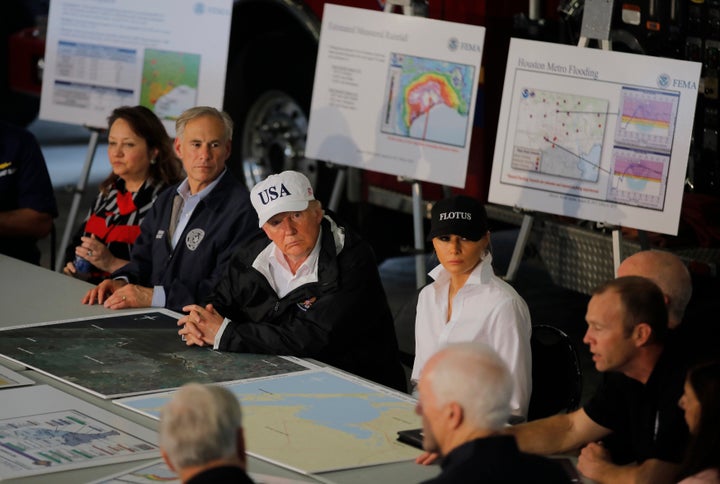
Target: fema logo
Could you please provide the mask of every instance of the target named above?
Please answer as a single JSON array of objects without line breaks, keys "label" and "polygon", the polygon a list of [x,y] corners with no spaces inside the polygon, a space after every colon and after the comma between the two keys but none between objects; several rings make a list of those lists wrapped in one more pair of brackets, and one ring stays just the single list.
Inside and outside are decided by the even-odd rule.
[{"label": "fema logo", "polygon": [[193,8],[194,13],[198,15],[201,15],[205,13],[205,7],[204,3],[200,2],[199,2],[195,4]]},{"label": "fema logo", "polygon": [[666,88],[670,85],[671,79],[669,75],[667,74],[663,73],[658,76],[657,81],[658,86],[662,88]]},{"label": "fema logo", "polygon": [[450,51],[456,51],[459,43],[457,38],[451,37],[448,42],[448,47]]}]

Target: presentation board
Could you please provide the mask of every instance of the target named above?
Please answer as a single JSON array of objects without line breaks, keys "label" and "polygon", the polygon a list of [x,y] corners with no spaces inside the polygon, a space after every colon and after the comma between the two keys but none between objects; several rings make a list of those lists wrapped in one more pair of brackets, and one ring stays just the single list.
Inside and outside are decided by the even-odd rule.
[{"label": "presentation board", "polygon": [[152,0],[54,0],[50,2],[40,112],[40,119],[105,128],[108,116],[114,108],[125,105],[143,105],[153,110],[162,121],[171,136],[175,133],[175,119],[185,109],[198,105],[207,105],[222,108],[233,0]]},{"label": "presentation board", "polygon": [[311,106],[305,156],[343,165],[463,188],[465,183],[485,31],[483,27],[328,4],[324,9]]},{"label": "presentation board", "polygon": [[668,234],[677,234],[701,67],[700,63],[511,38],[494,156],[489,197],[490,202],[536,211]]}]

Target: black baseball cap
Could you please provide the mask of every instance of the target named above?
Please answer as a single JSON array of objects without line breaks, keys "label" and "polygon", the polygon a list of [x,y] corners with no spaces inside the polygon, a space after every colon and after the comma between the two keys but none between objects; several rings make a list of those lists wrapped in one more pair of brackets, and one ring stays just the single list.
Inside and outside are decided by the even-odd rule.
[{"label": "black baseball cap", "polygon": [[484,205],[475,199],[464,195],[457,195],[435,202],[431,212],[431,228],[426,240],[430,241],[437,236],[456,235],[473,241],[477,241],[485,236],[488,230],[488,220]]}]

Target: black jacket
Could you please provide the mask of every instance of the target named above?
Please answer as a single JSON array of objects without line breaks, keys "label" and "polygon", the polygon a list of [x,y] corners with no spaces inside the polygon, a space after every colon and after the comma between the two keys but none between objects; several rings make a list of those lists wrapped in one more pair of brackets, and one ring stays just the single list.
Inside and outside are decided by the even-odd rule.
[{"label": "black jacket", "polygon": [[563,468],[559,460],[539,456],[520,452],[513,436],[498,435],[474,440],[461,445],[452,450],[442,461],[442,473],[434,479],[428,480],[423,484],[453,484],[457,483],[470,484],[474,483],[483,484],[520,484],[533,483],[562,484],[571,482],[570,476]]},{"label": "black jacket", "polygon": [[[209,299],[221,315],[231,320],[220,340],[219,350],[298,356],[314,358],[349,372],[403,391],[407,391],[404,371],[400,363],[393,321],[371,248],[353,232],[338,226],[327,214],[322,222],[321,247],[318,262],[318,282],[302,285],[280,299],[263,274],[252,267],[254,261],[270,242],[264,235],[239,248],[228,265],[228,272],[218,284]],[[344,242],[341,247],[336,246],[337,238],[344,234]]]}]

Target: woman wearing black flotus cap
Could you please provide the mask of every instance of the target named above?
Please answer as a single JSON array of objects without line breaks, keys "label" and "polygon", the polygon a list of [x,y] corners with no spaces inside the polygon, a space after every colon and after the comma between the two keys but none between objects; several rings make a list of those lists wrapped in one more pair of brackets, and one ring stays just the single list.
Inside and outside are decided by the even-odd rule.
[{"label": "woman wearing black flotus cap", "polygon": [[530,346],[531,324],[529,311],[525,302],[512,287],[494,274],[491,255],[489,251],[490,236],[485,208],[479,201],[466,196],[458,195],[438,201],[432,209],[431,228],[427,238],[432,243],[440,264],[429,273],[434,282],[423,288],[418,299],[415,328],[416,350],[411,380],[416,385],[425,362],[438,350],[449,343],[468,341],[481,342],[493,347],[509,366],[514,382],[511,410],[513,415],[526,417],[531,390],[531,357]]}]

